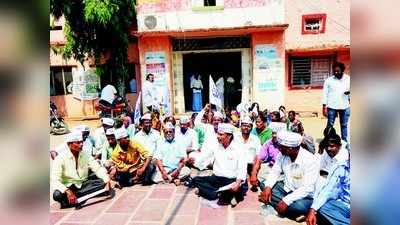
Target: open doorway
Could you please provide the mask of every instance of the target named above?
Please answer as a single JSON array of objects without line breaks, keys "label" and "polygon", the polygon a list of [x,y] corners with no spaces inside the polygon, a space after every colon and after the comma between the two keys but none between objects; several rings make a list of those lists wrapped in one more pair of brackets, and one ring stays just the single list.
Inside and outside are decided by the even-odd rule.
[{"label": "open doorway", "polygon": [[184,88],[185,110],[188,111],[192,111],[192,105],[193,97],[192,90],[190,87],[191,76],[195,74],[199,74],[203,85],[202,98],[203,107],[209,100],[209,75],[211,74],[216,83],[222,76],[224,83],[224,107],[230,106],[228,107],[234,108],[241,102],[241,92],[242,86],[241,81],[242,77],[241,58],[241,52],[208,52],[206,53],[189,53],[183,54],[183,76]]}]

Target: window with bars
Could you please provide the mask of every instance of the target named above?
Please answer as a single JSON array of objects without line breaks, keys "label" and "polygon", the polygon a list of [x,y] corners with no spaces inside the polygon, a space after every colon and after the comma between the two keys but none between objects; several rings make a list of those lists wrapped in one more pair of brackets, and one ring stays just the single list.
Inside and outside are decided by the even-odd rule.
[{"label": "window with bars", "polygon": [[311,14],[307,15],[303,15],[302,18],[302,34],[316,34],[325,33],[326,25],[326,14]]},{"label": "window with bars", "polygon": [[333,59],[330,55],[329,57],[295,57],[291,58],[291,87],[302,87],[309,86],[316,87],[323,86],[324,81],[331,73],[331,68]]},{"label": "window with bars", "polygon": [[50,94],[51,96],[58,95],[64,95],[71,94],[72,92],[72,86],[69,85],[72,84],[73,77],[72,79],[72,66],[53,66],[55,67],[50,67]]}]

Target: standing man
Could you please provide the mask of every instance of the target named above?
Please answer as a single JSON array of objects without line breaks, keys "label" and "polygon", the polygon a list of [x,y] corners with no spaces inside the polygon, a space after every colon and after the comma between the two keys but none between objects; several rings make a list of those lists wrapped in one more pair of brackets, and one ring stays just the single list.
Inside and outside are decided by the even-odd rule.
[{"label": "standing man", "polygon": [[116,168],[116,179],[121,187],[127,186],[131,186],[142,181],[144,185],[151,184],[151,175],[153,171],[154,167],[150,162],[151,160],[151,156],[148,151],[144,146],[133,140],[129,140],[127,132],[125,128],[119,128],[114,131],[115,138],[117,139],[118,144],[112,153],[112,160]]},{"label": "standing man", "polygon": [[[286,216],[290,218],[295,219],[306,214],[312,203],[312,198],[318,177],[319,162],[315,156],[306,150],[300,147],[302,136],[296,133],[287,131],[282,131],[277,134],[279,149],[281,153],[278,157],[265,183],[266,187],[260,195],[259,200],[266,204],[270,204],[282,216]],[[284,176],[284,181],[277,181],[281,174],[282,172]]]},{"label": "standing man", "polygon": [[181,180],[183,180],[189,176],[191,171],[188,167],[184,167],[186,156],[186,147],[181,143],[181,139],[175,137],[175,128],[171,122],[167,122],[164,127],[164,140],[160,140],[158,147],[154,155],[155,163],[158,169],[156,173],[154,173],[152,178],[153,182],[158,183],[163,182],[173,182],[177,185],[179,185]]},{"label": "standing man", "polygon": [[140,122],[140,126],[143,128],[138,132],[136,133],[133,139],[138,142],[145,146],[149,152],[150,155],[154,155],[153,154],[157,148],[157,143],[160,138],[161,138],[160,133],[156,130],[152,128],[152,124],[151,122],[152,118],[150,113],[146,113],[141,117]]},{"label": "standing man", "polygon": [[[61,208],[76,206],[78,203],[77,199],[84,196],[102,189],[107,185],[109,189],[111,186],[110,180],[106,170],[90,155],[82,151],[83,142],[82,133],[78,131],[74,131],[66,135],[65,141],[68,147],[66,151],[61,152],[60,155],[55,158],[51,170],[51,188],[54,190],[53,195],[54,200],[60,203]],[[94,172],[97,178],[93,179],[88,179],[89,169]]]},{"label": "standing man", "polygon": [[175,134],[177,138],[179,138],[182,142],[184,146],[185,150],[188,154],[193,151],[197,151],[199,148],[197,133],[191,128],[190,127],[190,121],[188,116],[181,116],[179,120],[180,128],[181,129],[176,129]]},{"label": "standing man", "polygon": [[341,138],[347,142],[348,142],[348,130],[347,126],[350,115],[350,75],[344,74],[345,66],[342,62],[337,62],[333,64],[333,69],[334,75],[327,78],[324,83],[323,90],[323,97],[322,101],[323,107],[323,115],[328,118],[327,126],[333,126],[338,113],[339,115],[340,124],[341,130]]},{"label": "standing man", "polygon": [[143,98],[143,103],[150,112],[154,111],[152,110],[157,110],[158,112],[159,102],[157,96],[157,89],[154,83],[154,75],[150,73],[146,75],[146,80],[143,85],[143,90],[142,94]]},{"label": "standing man", "polygon": [[202,108],[202,93],[203,85],[199,74],[195,74],[193,77],[193,79],[191,81],[190,87],[192,88],[193,92],[193,97],[192,102],[193,100],[192,106],[192,110],[195,112],[199,112]]},{"label": "standing man", "polygon": [[[217,205],[226,205],[230,204],[234,206],[244,198],[244,193],[247,191],[245,187],[246,183],[246,171],[247,161],[243,160],[245,156],[245,152],[236,145],[232,143],[234,138],[233,134],[234,130],[233,124],[221,123],[218,126],[218,139],[219,145],[215,146],[209,146],[209,150],[201,153],[203,154],[197,159],[189,158],[188,163],[193,164],[197,160],[201,161],[211,155],[215,158],[213,168],[213,175],[193,178],[192,184],[199,189],[198,194],[202,197],[209,200],[218,200]],[[230,184],[232,185],[230,189],[220,192],[217,189]]]}]

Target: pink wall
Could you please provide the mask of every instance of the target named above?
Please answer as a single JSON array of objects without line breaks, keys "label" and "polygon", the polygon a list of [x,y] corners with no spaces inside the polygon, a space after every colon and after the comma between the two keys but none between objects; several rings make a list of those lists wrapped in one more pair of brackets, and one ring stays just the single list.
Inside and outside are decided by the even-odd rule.
[{"label": "pink wall", "polygon": [[253,48],[253,57],[255,53],[255,51],[254,46],[258,44],[273,44],[276,46],[278,55],[283,58],[285,57],[284,35],[284,31],[273,31],[269,32],[258,32],[252,33],[251,38],[251,40]]},{"label": "pink wall", "polygon": [[[146,3],[138,4],[137,8],[138,14],[147,13],[157,13],[164,12],[179,11],[191,9],[191,0],[159,0],[158,3]],[[224,8],[236,8],[257,7],[263,6],[266,4],[266,0],[225,0],[224,3]]]},{"label": "pink wall", "polygon": [[[286,47],[289,49],[311,48],[344,45],[350,45],[350,0],[342,0],[338,1],[326,0],[315,1],[305,0],[295,0],[297,1],[286,0],[285,9],[285,19],[289,26],[286,32]],[[320,14],[323,13],[327,14],[326,25],[326,31],[322,34],[308,34],[302,35],[301,29],[302,15],[307,14]]]},{"label": "pink wall", "polygon": [[66,118],[83,118],[94,117],[96,116],[96,112],[94,107],[97,100],[89,101],[82,101],[75,98],[74,99],[72,95],[61,95],[57,96],[50,96],[50,100],[54,102],[55,103],[57,107],[59,112]]}]

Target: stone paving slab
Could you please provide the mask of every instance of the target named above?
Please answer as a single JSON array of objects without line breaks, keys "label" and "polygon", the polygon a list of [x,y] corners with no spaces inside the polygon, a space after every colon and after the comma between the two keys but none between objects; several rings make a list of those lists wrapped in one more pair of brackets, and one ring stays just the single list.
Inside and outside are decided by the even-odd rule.
[{"label": "stone paving slab", "polygon": [[248,192],[244,201],[239,203],[236,207],[226,206],[217,209],[213,209],[206,206],[202,205],[198,196],[194,194],[193,189],[188,189],[183,186],[176,187],[174,184],[160,184],[162,185],[142,186],[141,185],[121,189],[115,189],[115,196],[109,200],[103,197],[88,200],[84,208],[78,209],[73,208],[65,209],[59,209],[59,205],[53,202],[50,207],[50,224],[59,225],[149,225],[297,225],[302,224],[291,220],[274,216],[265,217],[260,214],[260,203],[258,201],[258,193]]}]

